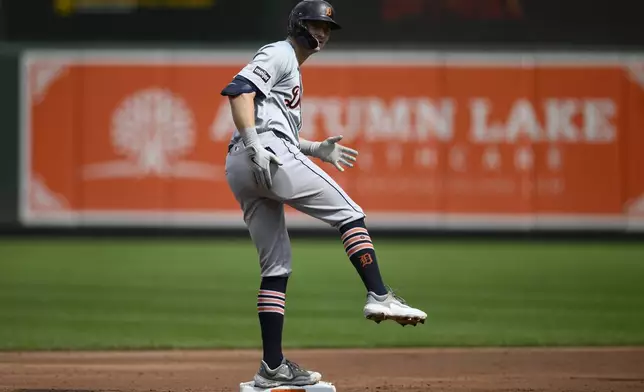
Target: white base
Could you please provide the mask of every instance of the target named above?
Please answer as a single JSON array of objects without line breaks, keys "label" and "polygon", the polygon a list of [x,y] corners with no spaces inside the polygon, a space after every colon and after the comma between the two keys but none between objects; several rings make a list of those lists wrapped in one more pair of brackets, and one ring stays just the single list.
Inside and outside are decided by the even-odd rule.
[{"label": "white base", "polygon": [[336,392],[335,386],[332,384],[327,382],[321,381],[314,385],[302,386],[280,386],[280,387],[264,389],[255,387],[253,381],[248,382],[240,383],[240,392],[266,392],[289,391],[302,391],[325,392]]}]

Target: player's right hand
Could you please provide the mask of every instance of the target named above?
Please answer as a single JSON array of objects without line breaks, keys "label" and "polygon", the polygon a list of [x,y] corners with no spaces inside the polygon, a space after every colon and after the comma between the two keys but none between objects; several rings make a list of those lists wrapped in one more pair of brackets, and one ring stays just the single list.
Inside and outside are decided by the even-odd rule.
[{"label": "player's right hand", "polygon": [[252,144],[247,146],[245,150],[248,156],[250,167],[256,182],[261,188],[270,189],[272,186],[272,182],[271,163],[275,163],[281,167],[282,163],[278,157],[258,144]]}]

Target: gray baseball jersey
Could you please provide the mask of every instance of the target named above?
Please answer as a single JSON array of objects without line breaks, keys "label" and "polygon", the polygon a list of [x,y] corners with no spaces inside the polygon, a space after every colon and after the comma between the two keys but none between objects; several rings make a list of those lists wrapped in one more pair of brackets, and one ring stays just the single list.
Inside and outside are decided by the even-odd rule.
[{"label": "gray baseball jersey", "polygon": [[[299,145],[299,133],[302,124],[301,107],[300,103],[302,98],[302,81],[298,61],[293,48],[288,41],[279,41],[264,46],[258,50],[253,59],[237,74],[251,80],[266,98],[255,102],[256,126],[258,133],[273,131],[279,132],[286,136],[294,145]],[[230,142],[234,143],[241,137],[236,130]]]},{"label": "gray baseball jersey", "polygon": [[240,206],[252,240],[258,252],[262,276],[286,276],[291,274],[291,247],[285,219],[284,205],[289,205],[295,209],[336,228],[365,216],[362,210],[328,174],[300,151],[298,134],[301,127],[302,80],[297,59],[289,41],[280,41],[261,48],[252,60],[238,73],[254,83],[264,93],[265,99],[255,101],[256,124],[261,144],[279,157],[283,166],[272,166],[273,187],[269,191],[258,187],[249,166],[249,160],[238,132],[233,135],[231,148],[226,159],[226,175],[229,186]]}]

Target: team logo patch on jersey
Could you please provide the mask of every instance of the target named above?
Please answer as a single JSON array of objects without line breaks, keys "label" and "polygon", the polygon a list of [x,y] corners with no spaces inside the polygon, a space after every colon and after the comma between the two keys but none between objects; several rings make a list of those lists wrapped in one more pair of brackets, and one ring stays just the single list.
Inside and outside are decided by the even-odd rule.
[{"label": "team logo patch on jersey", "polygon": [[270,80],[271,76],[269,73],[262,68],[258,66],[257,65],[253,71],[253,73],[257,75],[266,83]]},{"label": "team logo patch on jersey", "polygon": [[292,95],[293,95],[292,99],[286,99],[285,102],[286,106],[290,108],[291,109],[295,109],[299,106],[301,101],[300,96],[300,86],[295,86],[292,90]]}]

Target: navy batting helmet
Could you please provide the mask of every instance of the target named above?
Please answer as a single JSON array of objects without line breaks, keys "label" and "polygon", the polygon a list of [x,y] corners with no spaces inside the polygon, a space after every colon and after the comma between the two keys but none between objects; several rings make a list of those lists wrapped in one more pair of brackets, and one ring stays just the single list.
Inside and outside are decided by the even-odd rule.
[{"label": "navy batting helmet", "polygon": [[335,15],[335,11],[332,5],[326,1],[322,0],[302,0],[293,8],[289,16],[288,25],[288,35],[302,41],[307,46],[312,49],[316,49],[319,44],[315,38],[309,33],[305,25],[305,21],[322,21],[327,22],[332,30],[337,30],[342,28],[334,19]]}]

